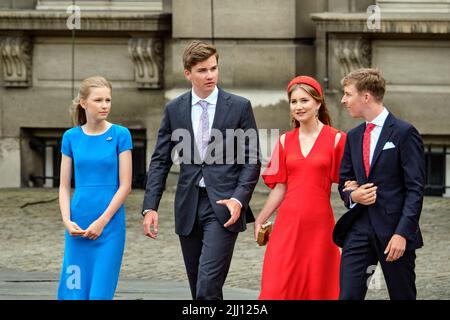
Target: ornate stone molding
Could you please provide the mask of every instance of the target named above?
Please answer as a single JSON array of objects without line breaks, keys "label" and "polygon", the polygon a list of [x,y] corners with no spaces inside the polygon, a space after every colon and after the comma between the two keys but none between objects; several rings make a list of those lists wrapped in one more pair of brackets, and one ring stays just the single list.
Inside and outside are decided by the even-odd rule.
[{"label": "ornate stone molding", "polygon": [[367,13],[333,13],[327,12],[323,13],[311,14],[311,18],[317,25],[317,32],[348,33],[388,34],[394,33],[399,34],[441,34],[447,37],[450,32],[450,15],[441,13],[411,13],[407,14],[401,13],[392,13],[381,11],[380,29],[369,29],[367,23],[369,16]]},{"label": "ornate stone molding", "polygon": [[133,60],[134,64],[135,80],[141,89],[158,89],[162,87],[163,63],[163,43],[161,39],[157,38],[133,38],[129,40],[129,52]]},{"label": "ornate stone molding", "polygon": [[380,6],[381,12],[385,12],[408,13],[414,13],[418,12],[425,13],[450,13],[450,2],[446,0],[378,0],[375,2]]},{"label": "ornate stone molding", "polygon": [[[125,0],[77,0],[76,5],[80,7],[82,11],[87,10],[100,10],[123,11],[163,11],[163,5],[162,0],[137,0],[133,1]],[[36,10],[61,10],[66,11],[68,7],[73,4],[73,0],[38,0],[36,6]]]},{"label": "ornate stone molding", "polygon": [[0,57],[2,66],[4,83],[6,87],[26,87],[31,86],[31,72],[32,58],[31,54],[32,50],[32,42],[30,39],[23,37],[5,37],[0,39]]},{"label": "ornate stone molding", "polygon": [[361,68],[367,68],[371,66],[371,43],[367,39],[361,38],[354,39],[336,39],[336,44],[334,52],[334,55],[338,61],[341,69],[342,75],[344,76],[353,70]]},{"label": "ornate stone molding", "polygon": [[[78,31],[97,31],[120,32],[136,31],[141,32],[171,32],[171,15],[167,13],[149,12],[123,12],[85,11],[81,11],[81,29]],[[6,30],[27,31],[31,30],[48,31],[63,31],[70,32],[67,26],[67,22],[71,14],[64,11],[24,10],[0,10],[0,30]]]}]

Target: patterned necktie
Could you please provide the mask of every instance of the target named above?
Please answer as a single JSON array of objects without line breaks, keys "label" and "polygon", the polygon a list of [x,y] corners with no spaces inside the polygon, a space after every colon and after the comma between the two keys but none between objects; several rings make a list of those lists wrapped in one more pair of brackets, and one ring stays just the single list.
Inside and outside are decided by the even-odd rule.
[{"label": "patterned necktie", "polygon": [[366,174],[367,178],[369,176],[370,166],[370,147],[371,133],[372,131],[375,127],[375,125],[371,123],[368,123],[364,132],[363,141],[363,161]]},{"label": "patterned necktie", "polygon": [[197,145],[200,152],[201,159],[204,160],[204,158],[209,141],[210,137],[209,130],[209,123],[208,106],[208,102],[203,100],[202,100],[197,103],[202,107],[202,112],[200,118],[200,120],[197,133]]}]

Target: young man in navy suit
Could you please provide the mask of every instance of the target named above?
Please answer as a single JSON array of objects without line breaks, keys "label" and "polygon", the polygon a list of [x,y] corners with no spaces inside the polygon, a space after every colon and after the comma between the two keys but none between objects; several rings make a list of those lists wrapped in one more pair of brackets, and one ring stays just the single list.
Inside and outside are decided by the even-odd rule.
[{"label": "young man in navy suit", "polygon": [[183,55],[184,75],[192,83],[192,89],[166,104],[149,170],[143,205],[144,233],[151,238],[156,238],[158,230],[158,206],[163,193],[167,176],[173,162],[172,151],[176,150],[180,161],[180,173],[175,198],[175,230],[179,237],[184,260],[193,299],[206,300],[223,299],[222,288],[229,269],[235,243],[239,232],[244,231],[247,223],[255,222],[249,203],[260,173],[259,144],[257,128],[250,101],[242,97],[231,94],[217,87],[219,71],[217,50],[213,45],[200,41],[193,41],[186,48]]},{"label": "young man in navy suit", "polygon": [[383,104],[383,98],[385,91],[385,80],[377,69],[357,69],[343,78],[344,95],[341,101],[352,117],[362,118],[366,121],[349,132],[341,165],[339,191],[342,199],[350,210],[337,222],[333,234],[334,242],[342,248],[340,279],[340,299],[364,300],[371,276],[378,262],[380,263],[391,299],[416,299],[415,274],[415,250],[423,245],[419,224],[419,219],[422,208],[425,177],[425,167],[423,143],[418,131],[410,124],[395,117]]}]

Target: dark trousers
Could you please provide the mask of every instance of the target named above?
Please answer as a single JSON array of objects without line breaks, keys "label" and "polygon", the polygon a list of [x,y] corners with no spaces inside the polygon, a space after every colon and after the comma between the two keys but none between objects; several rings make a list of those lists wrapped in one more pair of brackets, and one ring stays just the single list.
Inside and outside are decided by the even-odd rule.
[{"label": "dark trousers", "polygon": [[193,300],[212,300],[223,299],[223,295],[222,288],[230,267],[234,247],[238,233],[228,231],[218,222],[205,189],[200,187],[200,192],[197,211],[197,218],[192,231],[188,236],[179,236],[180,240],[183,256],[188,277]]},{"label": "dark trousers", "polygon": [[340,271],[340,300],[364,300],[368,287],[369,278],[373,273],[378,262],[380,263],[391,300],[416,300],[415,274],[415,250],[411,250],[405,251],[404,255],[399,259],[393,262],[386,262],[387,254],[384,254],[385,247],[380,242],[376,236],[369,218],[367,211],[364,211],[351,228],[345,240],[342,252]]}]

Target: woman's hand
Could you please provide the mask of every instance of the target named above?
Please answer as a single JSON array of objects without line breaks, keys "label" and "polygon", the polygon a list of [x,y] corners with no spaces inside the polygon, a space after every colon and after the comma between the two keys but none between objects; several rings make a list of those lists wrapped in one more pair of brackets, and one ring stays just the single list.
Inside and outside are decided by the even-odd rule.
[{"label": "woman's hand", "polygon": [[345,182],[343,191],[345,192],[348,191],[353,191],[360,187],[359,186],[357,182],[352,180],[351,182],[350,180]]},{"label": "woman's hand", "polygon": [[94,221],[86,230],[83,236],[85,238],[87,238],[91,240],[95,240],[100,236],[103,231],[103,230],[107,223],[105,220],[105,219],[100,218]]},{"label": "woman's hand", "polygon": [[257,241],[259,232],[261,228],[263,223],[261,223],[257,218],[256,221],[254,223],[254,237],[255,241]]},{"label": "woman's hand", "polygon": [[86,232],[78,226],[75,222],[71,221],[67,221],[63,223],[71,236],[81,236]]}]

